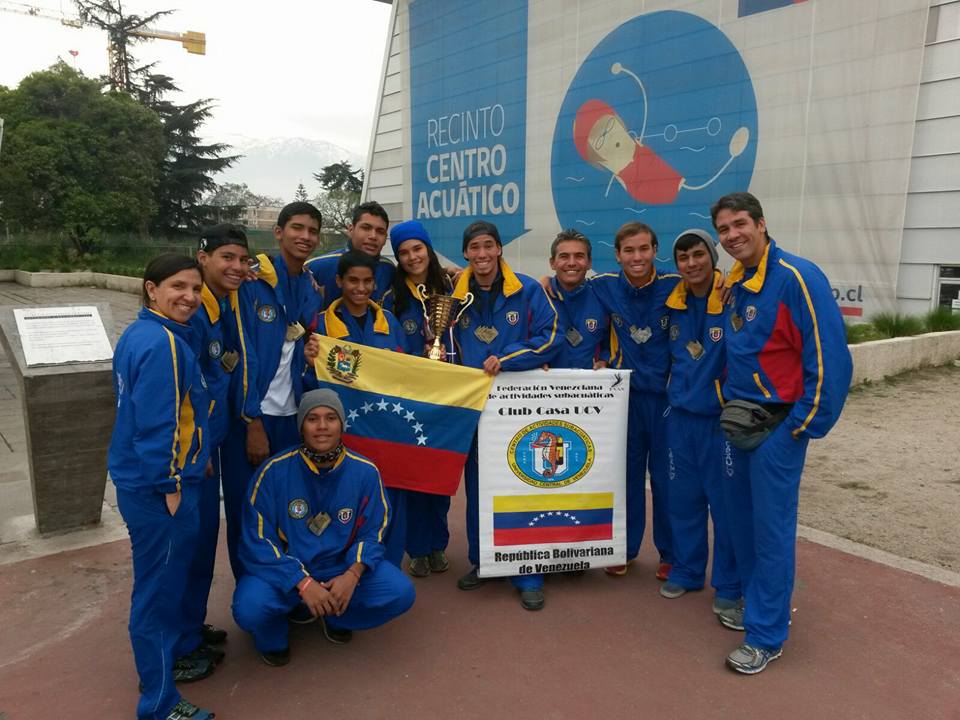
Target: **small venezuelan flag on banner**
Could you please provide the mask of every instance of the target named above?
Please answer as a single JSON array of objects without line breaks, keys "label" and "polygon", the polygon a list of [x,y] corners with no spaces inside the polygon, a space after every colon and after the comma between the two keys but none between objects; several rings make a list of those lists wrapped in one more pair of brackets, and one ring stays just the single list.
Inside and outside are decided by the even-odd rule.
[{"label": "small venezuelan flag on banner", "polygon": [[494,496],[494,545],[498,546],[607,540],[613,538],[613,513],[614,499],[613,492],[544,495]]},{"label": "small venezuelan flag on banner", "polygon": [[444,495],[456,494],[466,457],[494,378],[479,370],[375,348],[319,335],[321,348],[314,367],[321,386],[335,390],[343,402],[346,419],[343,441],[346,446],[372,460],[377,465],[386,486]]}]

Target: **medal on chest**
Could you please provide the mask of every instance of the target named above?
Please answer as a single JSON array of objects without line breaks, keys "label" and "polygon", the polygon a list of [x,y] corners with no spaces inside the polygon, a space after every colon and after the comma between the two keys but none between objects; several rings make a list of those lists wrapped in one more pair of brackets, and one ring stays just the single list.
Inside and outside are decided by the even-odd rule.
[{"label": "medal on chest", "polygon": [[325,512],[321,512],[311,518],[308,522],[308,528],[315,536],[320,536],[329,525],[331,521],[331,517]]},{"label": "medal on chest", "polygon": [[295,342],[305,335],[305,330],[299,322],[295,322],[287,325],[286,331],[285,340],[291,342]]},{"label": "medal on chest", "polygon": [[495,340],[499,333],[495,327],[482,325],[474,329],[474,335],[483,343],[488,344]]},{"label": "medal on chest", "polygon": [[646,343],[652,335],[652,332],[649,326],[642,328],[638,328],[635,326],[630,326],[630,336],[633,341],[638,344]]},{"label": "medal on chest", "polygon": [[739,332],[742,328],[744,324],[743,318],[737,313],[733,312],[730,317],[731,326],[735,332]]},{"label": "medal on chest", "polygon": [[578,332],[576,328],[572,327],[566,331],[565,336],[566,340],[571,346],[576,347],[583,341],[582,335]]},{"label": "medal on chest", "polygon": [[691,357],[695,360],[699,360],[704,354],[704,349],[700,342],[696,340],[691,340],[686,344],[686,348]]}]

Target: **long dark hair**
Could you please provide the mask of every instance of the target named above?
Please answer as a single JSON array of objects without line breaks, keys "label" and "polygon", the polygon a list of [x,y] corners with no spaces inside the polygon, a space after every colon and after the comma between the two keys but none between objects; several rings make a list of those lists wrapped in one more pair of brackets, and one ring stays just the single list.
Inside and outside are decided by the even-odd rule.
[{"label": "long dark hair", "polygon": [[[447,294],[452,288],[452,284],[444,271],[436,254],[431,246],[425,244],[429,259],[425,284],[428,293]],[[394,314],[399,316],[415,301],[406,282],[407,274],[398,260],[397,268],[392,283],[392,287],[394,295]]]},{"label": "long dark hair", "polygon": [[150,307],[150,299],[146,289],[146,282],[151,282],[156,285],[160,285],[166,279],[184,270],[197,270],[202,280],[203,276],[202,268],[195,258],[176,253],[164,253],[152,259],[148,264],[144,273],[142,287],[142,300],[144,307]]}]

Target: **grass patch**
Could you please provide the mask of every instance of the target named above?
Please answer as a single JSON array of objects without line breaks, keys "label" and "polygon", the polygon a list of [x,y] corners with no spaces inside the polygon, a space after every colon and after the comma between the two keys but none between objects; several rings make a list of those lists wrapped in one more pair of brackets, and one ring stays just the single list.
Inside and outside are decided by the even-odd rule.
[{"label": "grass patch", "polygon": [[847,344],[856,344],[876,340],[887,339],[889,336],[882,333],[870,323],[859,323],[855,324],[849,323],[845,323]]}]

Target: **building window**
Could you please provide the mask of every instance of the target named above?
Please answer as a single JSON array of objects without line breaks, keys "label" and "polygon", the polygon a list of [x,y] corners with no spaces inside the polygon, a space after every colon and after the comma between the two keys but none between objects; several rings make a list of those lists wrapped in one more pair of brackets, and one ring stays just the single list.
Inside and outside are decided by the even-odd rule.
[{"label": "building window", "polygon": [[960,38],[960,0],[931,7],[928,16],[928,24],[926,36],[926,44],[930,44]]},{"label": "building window", "polygon": [[938,306],[952,308],[955,301],[960,303],[960,266],[940,266],[940,278],[938,296]]}]

